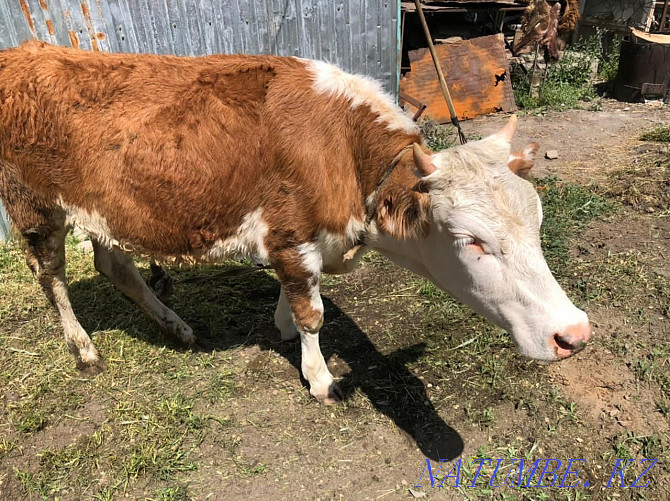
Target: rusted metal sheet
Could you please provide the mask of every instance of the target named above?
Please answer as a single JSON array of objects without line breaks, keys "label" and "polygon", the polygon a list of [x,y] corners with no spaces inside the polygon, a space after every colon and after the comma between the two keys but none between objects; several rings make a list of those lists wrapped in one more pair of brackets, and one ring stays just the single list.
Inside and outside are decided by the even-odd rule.
[{"label": "rusted metal sheet", "polygon": [[[435,46],[435,48],[453,100],[455,109],[459,119],[468,119],[484,114],[500,111],[512,112],[516,110],[509,74],[509,68],[502,34],[499,34]],[[427,105],[425,115],[441,123],[450,122],[449,112],[441,92],[435,69],[428,49],[419,49],[409,52],[411,70],[400,80],[400,90]]]}]

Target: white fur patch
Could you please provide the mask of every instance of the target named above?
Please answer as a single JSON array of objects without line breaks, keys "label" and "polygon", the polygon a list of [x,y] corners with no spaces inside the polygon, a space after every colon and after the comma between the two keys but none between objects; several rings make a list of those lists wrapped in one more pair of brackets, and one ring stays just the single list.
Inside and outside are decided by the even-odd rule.
[{"label": "white fur patch", "polygon": [[312,73],[314,78],[313,88],[316,92],[330,96],[343,97],[350,100],[352,109],[366,104],[372,111],[378,115],[377,122],[384,123],[389,130],[400,130],[413,134],[418,132],[418,127],[409,116],[397,107],[391,95],[385,92],[379,82],[365,76],[348,74],[335,66],[321,61],[304,60],[307,67]]},{"label": "white fur patch", "polygon": [[323,305],[319,290],[319,279],[323,263],[322,259],[322,255],[320,251],[314,243],[306,243],[299,245],[297,249],[302,259],[302,263],[306,270],[312,274],[314,281],[310,286],[310,304],[313,310],[321,312],[324,312]]},{"label": "white fur patch", "polygon": [[[331,233],[326,231],[319,232],[315,244],[322,257],[322,263],[325,268],[333,270],[343,270],[343,272],[350,271],[346,265],[343,269],[343,256],[352,247],[358,243],[359,237],[365,229],[365,225],[363,221],[352,218],[349,221],[344,234]],[[353,262],[349,264],[353,266],[357,263]]]},{"label": "white fur patch", "polygon": [[259,208],[254,211],[244,216],[243,220],[236,233],[232,236],[223,240],[218,240],[204,256],[203,259],[216,261],[230,258],[245,257],[255,257],[264,263],[268,263],[268,252],[265,246],[264,241],[268,233],[268,227],[262,218],[263,209]]},{"label": "white fur patch", "polygon": [[315,243],[305,243],[299,245],[297,249],[303,261],[302,262],[305,268],[314,275],[317,276],[320,274],[322,266],[322,254]]},{"label": "white fur patch", "polygon": [[96,211],[90,212],[76,206],[66,204],[60,195],[57,202],[60,207],[64,209],[66,216],[65,225],[75,225],[94,238],[104,246],[111,249],[114,246],[118,246],[119,242],[111,235],[111,231],[105,219]]},{"label": "white fur patch", "polygon": [[333,383],[333,377],[329,371],[320,349],[318,333],[301,333],[301,372],[310,384],[310,393],[318,399],[325,399],[328,397],[330,388]]}]

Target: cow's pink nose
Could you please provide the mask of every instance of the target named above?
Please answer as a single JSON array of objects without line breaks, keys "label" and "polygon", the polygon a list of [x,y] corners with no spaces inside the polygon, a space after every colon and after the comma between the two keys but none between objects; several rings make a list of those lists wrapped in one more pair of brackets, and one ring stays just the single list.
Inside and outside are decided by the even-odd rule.
[{"label": "cow's pink nose", "polygon": [[591,334],[590,323],[585,323],[568,326],[563,332],[555,333],[551,341],[557,357],[562,359],[567,358],[577,353],[583,349],[590,338]]}]

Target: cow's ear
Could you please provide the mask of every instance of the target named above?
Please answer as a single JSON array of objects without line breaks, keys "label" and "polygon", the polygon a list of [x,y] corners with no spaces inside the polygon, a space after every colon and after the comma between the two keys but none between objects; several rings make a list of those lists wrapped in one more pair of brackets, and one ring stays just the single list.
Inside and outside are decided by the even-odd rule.
[{"label": "cow's ear", "polygon": [[413,145],[413,159],[419,175],[422,177],[428,176],[436,171],[436,168],[433,163],[430,155],[425,153],[419,144],[415,143]]},{"label": "cow's ear", "polygon": [[511,171],[522,178],[529,178],[531,169],[534,167],[535,161],[535,155],[539,148],[539,144],[535,142],[532,142],[525,147],[523,151],[511,153],[508,160],[508,166]]},{"label": "cow's ear", "polygon": [[386,192],[378,207],[376,220],[378,228],[381,232],[400,239],[414,238],[425,234],[428,228],[430,215],[430,198],[427,193],[416,190],[391,190]]}]

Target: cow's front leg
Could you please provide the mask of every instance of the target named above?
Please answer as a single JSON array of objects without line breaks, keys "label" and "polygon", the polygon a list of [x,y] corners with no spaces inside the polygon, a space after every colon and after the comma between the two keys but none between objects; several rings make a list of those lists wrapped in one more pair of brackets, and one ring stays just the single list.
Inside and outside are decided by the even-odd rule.
[{"label": "cow's front leg", "polygon": [[[290,307],[292,322],[299,332],[301,341],[301,370],[303,377],[310,383],[310,393],[321,402],[325,404],[332,404],[342,401],[343,396],[327,367],[319,345],[319,331],[323,324],[324,309],[319,290],[319,284],[321,268],[321,256],[312,244],[305,244],[292,251],[284,251],[277,255],[273,262],[282,284],[278,309],[283,325],[278,325],[283,334],[289,331],[283,309],[282,294]],[[281,327],[287,327],[286,331]]]}]

